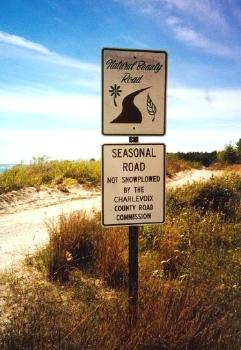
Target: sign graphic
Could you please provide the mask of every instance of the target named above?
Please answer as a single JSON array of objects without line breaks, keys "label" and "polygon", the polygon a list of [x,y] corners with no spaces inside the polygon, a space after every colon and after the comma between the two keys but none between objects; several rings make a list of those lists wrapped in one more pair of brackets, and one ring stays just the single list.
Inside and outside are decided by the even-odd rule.
[{"label": "sign graphic", "polygon": [[165,219],[165,144],[106,144],[102,146],[102,223],[104,226],[127,225],[158,223],[163,223]]},{"label": "sign graphic", "polygon": [[105,135],[165,135],[166,101],[167,56],[166,51],[154,51],[134,50],[114,49],[106,48],[102,50],[102,133]]}]

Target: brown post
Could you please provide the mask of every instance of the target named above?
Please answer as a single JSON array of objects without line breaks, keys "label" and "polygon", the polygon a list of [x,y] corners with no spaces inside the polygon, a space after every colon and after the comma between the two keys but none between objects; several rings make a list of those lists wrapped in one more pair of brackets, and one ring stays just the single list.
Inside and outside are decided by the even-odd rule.
[{"label": "brown post", "polygon": [[135,327],[137,321],[138,307],[138,226],[129,226],[129,322],[130,326],[131,326]]},{"label": "brown post", "polygon": [[[138,308],[138,226],[129,226],[129,323],[131,327],[135,327],[137,322]],[[138,143],[138,137],[134,136],[129,137],[129,143]]]}]

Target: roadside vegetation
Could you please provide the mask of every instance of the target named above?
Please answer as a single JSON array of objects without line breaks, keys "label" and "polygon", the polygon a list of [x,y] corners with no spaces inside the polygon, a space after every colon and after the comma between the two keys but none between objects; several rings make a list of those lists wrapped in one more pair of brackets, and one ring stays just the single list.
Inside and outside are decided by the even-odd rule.
[{"label": "roadside vegetation", "polygon": [[167,162],[166,169],[166,176],[170,178],[174,176],[179,172],[187,170],[192,170],[190,169],[196,165],[191,166],[191,164],[184,160],[178,159],[178,157],[174,154],[168,154],[166,158],[166,164]]},{"label": "roadside vegetation", "polygon": [[[34,187],[39,190],[44,186],[57,186],[64,191],[66,187],[72,186],[77,184],[81,184],[92,187],[100,186],[101,172],[101,163],[99,160],[81,161],[73,161],[65,160],[61,161],[55,160],[50,160],[45,156],[40,157],[34,157],[30,165],[20,164],[13,167],[0,174],[0,194],[28,187]],[[176,157],[168,156],[167,159],[167,175],[171,177],[180,171],[186,170],[191,168],[189,164],[185,161],[181,160]]]},{"label": "roadside vegetation", "polygon": [[81,161],[73,161],[65,160],[61,161],[53,160],[55,161],[48,160],[48,157],[45,156],[41,157],[34,157],[30,165],[23,164],[19,164],[0,174],[0,194],[14,190],[18,190],[25,187],[36,187],[37,191],[43,186],[53,186],[58,185],[67,186],[77,184],[82,184],[90,186],[96,186],[100,184],[100,168],[101,166],[100,161],[93,160],[87,161],[79,160]]},{"label": "roadside vegetation", "polygon": [[[64,190],[66,187],[78,184],[82,184],[95,187],[100,185],[101,171],[101,161],[92,159],[89,161],[51,160],[46,156],[39,157],[33,157],[32,161],[28,164],[18,164],[0,174],[0,194],[28,187],[35,187],[38,191],[43,186],[58,186]],[[194,168],[198,168],[211,166],[217,169],[222,169],[228,166],[241,164],[241,138],[234,146],[231,144],[226,145],[223,151],[204,152],[170,153],[167,154],[167,165],[166,172],[168,177],[172,177],[178,172]]]},{"label": "roadside vegetation", "polygon": [[126,228],[101,228],[99,212],[88,216],[84,213],[77,212],[60,216],[57,222],[50,221],[46,223],[50,238],[50,244],[36,254],[27,258],[24,272],[1,276],[2,282],[6,284],[7,288],[3,306],[3,320],[0,326],[0,349],[49,349],[148,350],[202,350],[236,350],[241,348],[241,176],[237,174],[231,174],[211,179],[205,183],[197,183],[170,190],[167,197],[167,216],[165,225],[144,226],[140,229],[139,250],[140,285],[139,290],[139,319],[136,328],[131,330],[128,325],[127,284],[127,273],[128,237]]}]

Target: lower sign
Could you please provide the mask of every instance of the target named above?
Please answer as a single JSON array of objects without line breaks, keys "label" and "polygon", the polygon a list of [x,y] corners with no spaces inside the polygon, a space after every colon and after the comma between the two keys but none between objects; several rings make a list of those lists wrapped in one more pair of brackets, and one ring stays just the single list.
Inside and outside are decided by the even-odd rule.
[{"label": "lower sign", "polygon": [[146,224],[163,223],[165,219],[165,144],[106,144],[102,146],[102,224],[105,226]]}]

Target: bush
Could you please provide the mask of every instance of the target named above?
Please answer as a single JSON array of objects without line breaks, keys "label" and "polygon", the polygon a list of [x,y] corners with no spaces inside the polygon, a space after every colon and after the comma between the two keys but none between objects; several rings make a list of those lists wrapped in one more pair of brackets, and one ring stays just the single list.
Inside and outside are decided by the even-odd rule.
[{"label": "bush", "polygon": [[194,183],[190,185],[186,185],[181,188],[169,191],[167,202],[168,207],[175,213],[177,213],[184,208],[191,207],[200,210],[203,214],[210,210],[214,212],[219,213],[227,218],[232,219],[236,216],[238,218],[240,213],[241,191],[241,177],[238,175],[233,174],[220,177],[213,178],[206,182],[202,183]]}]

